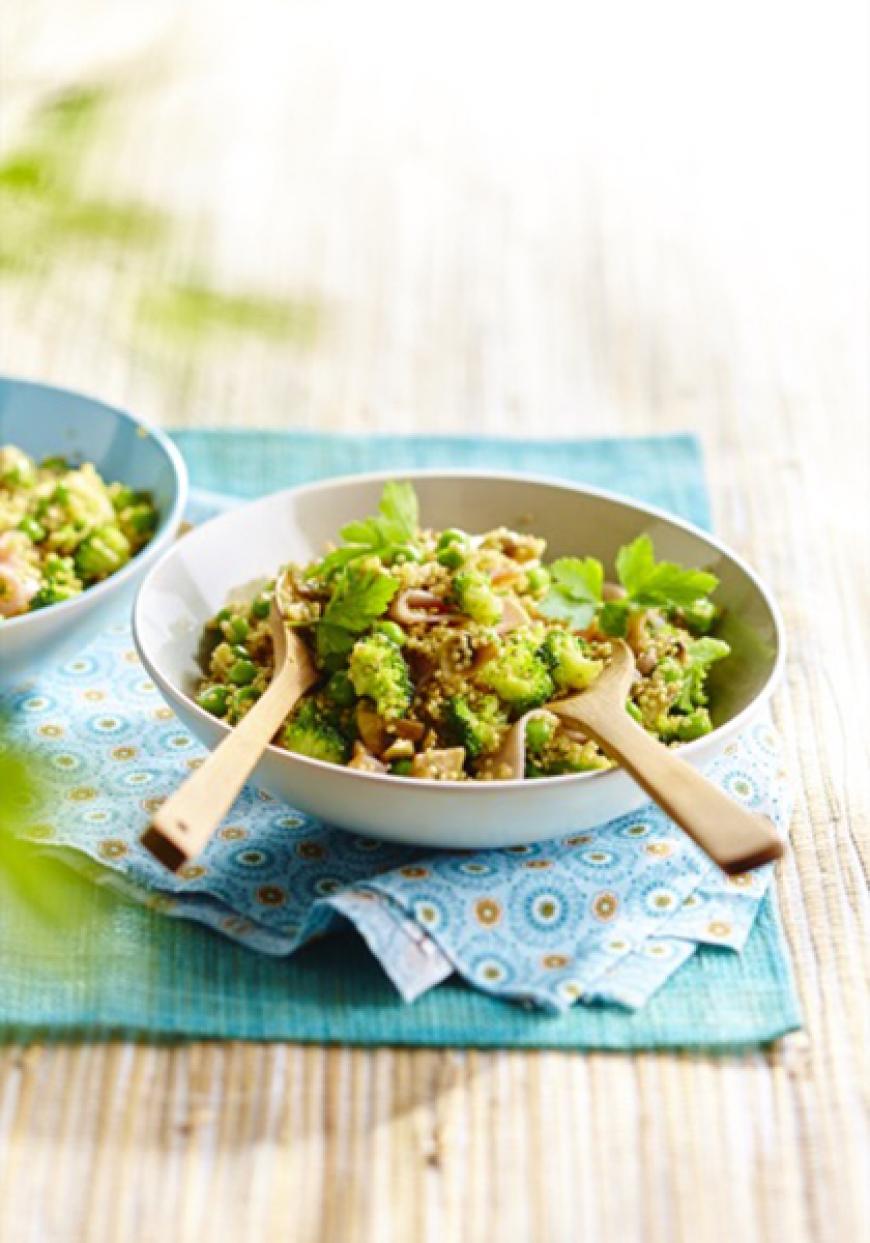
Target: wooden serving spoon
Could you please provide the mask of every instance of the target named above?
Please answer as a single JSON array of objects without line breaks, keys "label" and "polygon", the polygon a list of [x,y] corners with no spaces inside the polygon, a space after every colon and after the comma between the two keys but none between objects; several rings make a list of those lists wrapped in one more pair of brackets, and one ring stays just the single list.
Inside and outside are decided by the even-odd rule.
[{"label": "wooden serving spoon", "polygon": [[315,681],[316,672],[305,645],[295,632],[287,627],[273,597],[269,619],[274,655],[274,675],[264,694],[207,758],[159,808],[141,839],[148,850],[174,872],[202,851],[236,798],[263,752],[296,702]]},{"label": "wooden serving spoon", "polygon": [[560,718],[578,724],[610,757],[616,760],[663,810],[728,874],[740,873],[782,856],[784,845],[771,820],[742,806],[646,731],[627,714],[625,707],[635,668],[634,655],[626,643],[618,639],[608,665],[588,690],[546,706]]}]

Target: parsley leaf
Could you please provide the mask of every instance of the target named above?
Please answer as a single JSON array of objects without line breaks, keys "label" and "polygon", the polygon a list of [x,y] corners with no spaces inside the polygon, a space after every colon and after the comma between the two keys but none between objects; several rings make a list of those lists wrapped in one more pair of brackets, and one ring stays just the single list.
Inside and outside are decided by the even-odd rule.
[{"label": "parsley leaf", "polygon": [[615,566],[618,579],[629,595],[633,594],[649,576],[655,565],[654,550],[651,538],[643,533],[631,543],[620,548],[615,561]]},{"label": "parsley leaf", "polygon": [[709,572],[686,568],[674,562],[655,562],[652,539],[647,535],[641,535],[636,540],[620,549],[616,559],[617,575],[633,604],[642,607],[688,607],[712,592],[718,584],[718,578]]},{"label": "parsley leaf", "polygon": [[417,534],[419,522],[419,508],[415,490],[410,482],[390,481],[385,485],[379,505],[381,530],[386,537],[397,543],[411,541]]},{"label": "parsley leaf", "polygon": [[674,562],[656,562],[653,543],[649,535],[644,534],[619,549],[615,562],[617,576],[626,593],[622,600],[603,602],[603,566],[596,558],[562,558],[550,565],[551,589],[538,608],[546,616],[567,622],[576,630],[586,629],[597,618],[601,632],[614,637],[625,637],[631,611],[653,607],[699,611],[707,616],[716,615],[712,605],[706,598],[718,585],[717,576],[705,571],[686,568]]},{"label": "parsley leaf", "polygon": [[411,543],[418,534],[419,512],[418,501],[412,484],[408,482],[389,481],[384,487],[379,504],[379,512],[374,516],[345,525],[340,532],[345,545],[328,554],[319,565],[318,573],[324,577],[329,577],[338,570],[363,556],[376,555],[387,560],[399,545]]},{"label": "parsley leaf", "polygon": [[364,631],[386,611],[400,584],[392,576],[379,570],[368,570],[350,565],[343,569],[337,579],[332,596],[316,626],[317,653],[322,657],[332,654],[344,654],[352,648],[356,636]]},{"label": "parsley leaf", "polygon": [[601,600],[603,583],[603,567],[600,561],[591,556],[584,559],[576,558],[560,558],[550,566],[550,577],[561,593],[574,601],[583,602],[597,602]]},{"label": "parsley leaf", "polygon": [[549,593],[538,607],[545,615],[570,622],[575,629],[585,629],[591,624],[601,601],[603,581],[603,566],[595,557],[582,558],[559,558],[549,568],[552,586]]}]

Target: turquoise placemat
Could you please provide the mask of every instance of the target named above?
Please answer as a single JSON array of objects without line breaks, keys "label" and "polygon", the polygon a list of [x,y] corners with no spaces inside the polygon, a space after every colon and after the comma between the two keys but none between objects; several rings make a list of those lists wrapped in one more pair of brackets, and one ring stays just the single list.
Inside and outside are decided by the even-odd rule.
[{"label": "turquoise placemat", "polygon": [[[0,877],[0,1023],[8,1034],[135,1031],[152,1034],[382,1043],[628,1048],[674,1046],[731,1047],[767,1041],[800,1024],[774,903],[766,899],[743,955],[704,946],[641,1011],[631,1013],[615,1007],[578,1006],[558,1019],[510,1006],[451,981],[406,1007],[361,943],[350,934],[329,938],[288,960],[256,955],[185,921],[171,921],[74,875],[53,860],[38,859],[38,893],[33,889],[33,868],[3,868]],[[191,467],[194,485],[246,496],[329,474],[404,467],[470,464],[560,475],[630,492],[705,525],[708,515],[698,444],[690,437],[590,442],[467,441],[455,438],[331,437],[266,433],[184,432],[177,437]]]}]

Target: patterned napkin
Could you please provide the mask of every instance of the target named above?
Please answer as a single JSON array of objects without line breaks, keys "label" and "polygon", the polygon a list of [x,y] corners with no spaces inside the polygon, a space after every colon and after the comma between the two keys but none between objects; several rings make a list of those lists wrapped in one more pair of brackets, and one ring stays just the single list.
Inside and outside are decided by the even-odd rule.
[{"label": "patterned napkin", "polygon": [[[75,659],[13,695],[9,741],[43,757],[46,782],[37,818],[27,834],[69,862],[96,860],[104,865],[103,881],[172,917],[197,920],[261,953],[283,955],[350,920],[408,1002],[457,971],[472,986],[558,1012],[579,1000],[638,1008],[704,943],[741,951],[770,880],[771,868],[728,879],[652,804],[593,830],[533,846],[465,853],[428,853],[344,833],[248,787],[202,858],[173,877],[143,849],[138,839],[154,809],[204,753],[162,702],[138,661],[126,621],[120,617]],[[748,731],[709,772],[735,798],[767,814],[785,832],[791,807],[776,736],[765,720]],[[196,522],[207,516],[208,502],[199,497],[190,516]]]}]

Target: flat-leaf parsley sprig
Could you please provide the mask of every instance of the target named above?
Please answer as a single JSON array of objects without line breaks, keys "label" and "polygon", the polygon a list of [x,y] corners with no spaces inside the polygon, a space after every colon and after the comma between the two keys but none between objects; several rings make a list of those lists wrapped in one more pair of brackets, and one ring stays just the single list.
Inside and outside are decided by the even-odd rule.
[{"label": "flat-leaf parsley sprig", "polygon": [[679,610],[693,616],[699,629],[706,628],[716,611],[707,597],[718,587],[718,577],[707,571],[686,568],[674,562],[656,561],[652,539],[645,533],[619,550],[615,562],[617,578],[626,594],[622,599],[603,601],[604,576],[602,563],[595,558],[560,558],[549,567],[552,588],[539,607],[548,616],[569,622],[574,629],[584,630],[595,620],[603,633],[615,637],[623,637],[627,631],[629,617],[633,611],[648,608],[660,608],[666,611]]},{"label": "flat-leaf parsley sprig", "polygon": [[419,534],[419,520],[418,501],[413,486],[408,482],[389,481],[384,487],[377,514],[368,518],[350,523],[341,529],[341,536],[345,543],[332,551],[317,565],[315,573],[318,577],[329,578],[338,570],[363,557],[376,555],[385,563],[389,563],[401,555],[412,556],[414,542]]}]

